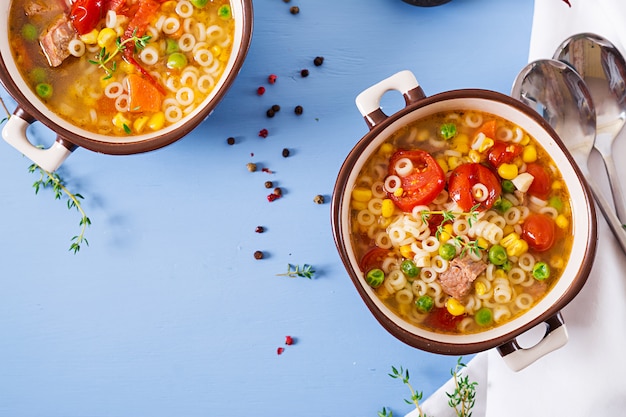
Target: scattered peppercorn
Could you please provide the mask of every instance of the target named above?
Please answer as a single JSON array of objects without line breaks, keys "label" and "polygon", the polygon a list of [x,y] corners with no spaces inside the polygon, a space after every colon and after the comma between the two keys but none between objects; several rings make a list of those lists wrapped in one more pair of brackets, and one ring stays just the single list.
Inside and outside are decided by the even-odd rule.
[{"label": "scattered peppercorn", "polygon": [[269,133],[267,129],[264,129],[260,130],[258,135],[263,138],[267,138],[267,137]]},{"label": "scattered peppercorn", "polygon": [[313,200],[316,204],[323,204],[325,200],[323,195],[316,195]]},{"label": "scattered peppercorn", "polygon": [[278,196],[280,196],[278,197],[282,196],[282,189],[278,187],[276,187],[275,189],[274,187],[273,194]]},{"label": "scattered peppercorn", "polygon": [[280,355],[284,352],[285,349],[282,347],[278,347],[277,350],[277,354]]},{"label": "scattered peppercorn", "polygon": [[316,56],[318,57],[315,57],[313,62],[315,66],[320,66],[322,65],[324,61],[324,57],[320,56]]},{"label": "scattered peppercorn", "polygon": [[272,202],[280,198],[281,196],[274,193],[267,195],[267,200],[270,202]]},{"label": "scattered peppercorn", "polygon": [[309,76],[309,70],[307,69],[302,69],[300,73],[303,78]]},{"label": "scattered peppercorn", "polygon": [[263,259],[264,255],[262,251],[258,251],[258,250],[254,252],[254,258],[258,260]]},{"label": "scattered peppercorn", "polygon": [[258,226],[255,228],[255,232],[258,233],[263,233],[265,230],[263,226]]},{"label": "scattered peppercorn", "polygon": [[245,166],[247,166],[248,171],[253,172],[255,172],[257,169],[257,165],[254,163],[249,163]]},{"label": "scattered peppercorn", "polygon": [[292,345],[294,343],[294,339],[290,336],[289,335],[285,337],[285,344],[288,345]]},{"label": "scattered peppercorn", "polygon": [[234,145],[235,143],[235,138],[233,137],[228,137],[227,140],[227,144],[230,145]]},{"label": "scattered peppercorn", "polygon": [[283,0],[284,3],[288,3],[292,0]]},{"label": "scattered peppercorn", "polygon": [[285,148],[282,151],[282,156],[286,158],[287,157],[291,154],[290,153],[289,149]]},{"label": "scattered peppercorn", "polygon": [[275,83],[277,79],[277,75],[273,74],[270,74],[268,77],[268,81],[270,84],[274,84]]},{"label": "scattered peppercorn", "polygon": [[266,186],[264,187],[268,189],[273,187],[273,182],[271,181],[267,181],[263,184]]},{"label": "scattered peppercorn", "polygon": [[271,108],[274,112],[279,112],[281,108],[280,107],[278,104],[274,104]]},{"label": "scattered peppercorn", "polygon": [[290,9],[290,13],[294,15],[298,14],[300,11],[299,7],[297,6],[292,6]]},{"label": "scattered peppercorn", "polygon": [[296,115],[300,115],[303,114],[303,107],[301,105],[297,105],[294,109],[294,111]]},{"label": "scattered peppercorn", "polygon": [[266,116],[270,118],[274,117],[275,115],[275,111],[271,108],[266,111]]},{"label": "scattered peppercorn", "polygon": [[266,90],[265,87],[261,86],[259,87],[258,87],[257,91],[257,95],[261,96],[262,95],[264,94]]},{"label": "scattered peppercorn", "polygon": [[272,174],[272,171],[268,168],[262,168],[262,172]]}]

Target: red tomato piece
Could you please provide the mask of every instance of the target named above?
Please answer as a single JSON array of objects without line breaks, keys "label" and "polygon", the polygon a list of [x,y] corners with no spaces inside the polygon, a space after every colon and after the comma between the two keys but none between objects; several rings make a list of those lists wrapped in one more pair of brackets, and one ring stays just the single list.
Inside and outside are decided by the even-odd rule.
[{"label": "red tomato piece", "polygon": [[104,0],[77,0],[71,5],[70,15],[70,19],[77,32],[82,35],[88,33],[96,27],[98,23],[104,16],[105,9],[104,6]]},{"label": "red tomato piece", "polygon": [[487,137],[495,140],[496,134],[496,120],[494,119],[495,120],[491,120],[484,123],[479,127],[475,133],[475,135],[482,133]]},{"label": "red tomato piece", "polygon": [[546,200],[550,194],[551,188],[551,178],[549,172],[541,165],[537,163],[528,163],[526,170],[529,174],[533,175],[534,179],[529,188],[527,192],[528,194],[533,195],[541,199]]},{"label": "red tomato piece", "polygon": [[447,332],[457,332],[457,326],[461,320],[466,316],[464,315],[454,316],[448,312],[446,308],[441,308],[435,307],[429,314],[425,319],[424,324],[436,330]]},{"label": "red tomato piece", "polygon": [[[491,208],[494,203],[501,194],[501,185],[497,176],[488,168],[478,163],[467,163],[461,165],[454,169],[448,181],[448,190],[450,198],[465,212],[469,212],[474,206],[479,205],[479,209],[485,210]],[[477,184],[483,184],[487,189],[487,196],[482,202],[475,199],[473,188]]]},{"label": "red tomato piece", "polygon": [[360,267],[363,272],[366,273],[372,269],[377,268],[381,268],[383,261],[387,256],[388,258],[389,250],[378,247],[374,247],[367,252],[362,258],[359,264]]},{"label": "red tomato piece", "polygon": [[[420,150],[399,150],[392,155],[389,162],[389,175],[397,175],[401,178],[401,187],[403,191],[402,196],[397,196],[392,193],[388,193],[389,198],[404,212],[410,212],[416,205],[426,205],[432,202],[437,195],[445,188],[445,175],[442,169],[434,158],[427,152]],[[396,171],[395,164],[402,158],[408,158],[413,163],[413,168],[411,172],[403,176],[399,176]]]},{"label": "red tomato piece", "polygon": [[554,220],[545,214],[534,213],[529,215],[524,222],[522,230],[522,238],[528,243],[529,247],[537,251],[542,252],[550,249],[555,242],[556,228]]},{"label": "red tomato piece", "polygon": [[518,144],[508,143],[501,141],[495,141],[495,142],[491,149],[489,150],[488,157],[489,162],[495,167],[499,167],[502,163],[511,163],[515,158],[521,154],[523,150],[522,146]]}]

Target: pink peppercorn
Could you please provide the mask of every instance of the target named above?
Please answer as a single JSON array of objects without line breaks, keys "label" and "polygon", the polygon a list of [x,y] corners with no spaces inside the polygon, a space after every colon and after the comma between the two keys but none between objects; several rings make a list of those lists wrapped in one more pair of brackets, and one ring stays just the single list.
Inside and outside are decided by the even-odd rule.
[{"label": "pink peppercorn", "polygon": [[267,138],[267,137],[269,133],[267,129],[262,129],[261,131],[260,129],[258,136],[263,138]]},{"label": "pink peppercorn", "polygon": [[278,347],[277,350],[277,354],[280,355],[284,352],[285,349],[282,347]]},{"label": "pink peppercorn", "polygon": [[257,95],[261,96],[262,95],[264,94],[266,90],[265,87],[261,86],[259,87],[258,87],[257,91]]},{"label": "pink peppercorn", "polygon": [[273,84],[275,83],[277,79],[277,75],[273,74],[271,74],[268,76],[268,80],[269,84]]},{"label": "pink peppercorn", "polygon": [[285,344],[288,345],[292,345],[294,342],[293,338],[290,336],[286,336],[285,339]]},{"label": "pink peppercorn", "polygon": [[272,202],[280,198],[282,196],[274,193],[267,195],[267,200],[270,202]]}]

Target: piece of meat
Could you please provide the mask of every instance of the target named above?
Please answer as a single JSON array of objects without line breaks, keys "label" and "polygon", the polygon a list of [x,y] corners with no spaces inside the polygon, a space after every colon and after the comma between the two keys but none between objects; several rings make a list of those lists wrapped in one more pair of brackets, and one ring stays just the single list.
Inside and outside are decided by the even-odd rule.
[{"label": "piece of meat", "polygon": [[31,17],[40,15],[45,13],[60,12],[64,12],[67,8],[67,3],[63,0],[55,0],[49,1],[41,0],[31,0],[26,2],[24,6],[24,11],[27,16]]},{"label": "piece of meat", "polygon": [[65,14],[58,17],[48,28],[45,32],[40,35],[40,44],[44,54],[49,62],[50,66],[55,67],[59,66],[70,54],[69,49],[69,44],[72,39],[76,39],[78,35],[71,22]]},{"label": "piece of meat", "polygon": [[487,265],[484,261],[474,261],[467,256],[459,258],[455,258],[451,261],[448,269],[438,276],[438,278],[444,292],[458,300],[462,300],[470,291],[473,281],[486,269]]}]

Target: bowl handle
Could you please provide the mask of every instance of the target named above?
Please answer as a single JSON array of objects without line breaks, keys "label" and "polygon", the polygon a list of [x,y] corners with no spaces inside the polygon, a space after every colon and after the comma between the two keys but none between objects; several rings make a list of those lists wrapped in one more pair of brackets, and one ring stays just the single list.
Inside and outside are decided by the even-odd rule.
[{"label": "bowl handle", "polygon": [[360,93],[356,98],[356,106],[364,118],[370,130],[388,117],[382,110],[380,106],[380,100],[385,93],[392,90],[396,90],[403,94],[406,105],[405,107],[426,97],[424,92],[412,72],[405,70],[397,73],[383,80]]},{"label": "bowl handle", "polygon": [[47,149],[43,149],[33,145],[27,138],[27,127],[36,120],[24,111],[21,107],[18,107],[7,122],[2,131],[2,136],[5,141],[18,150],[46,171],[52,172],[59,168],[59,167],[77,146],[58,136],[54,144]]},{"label": "bowl handle", "polygon": [[564,321],[560,312],[543,322],[546,326],[546,333],[538,343],[529,348],[523,348],[517,343],[516,338],[498,347],[497,349],[507,365],[514,371],[520,371],[537,360],[549,353],[562,347],[568,342],[568,333]]}]

